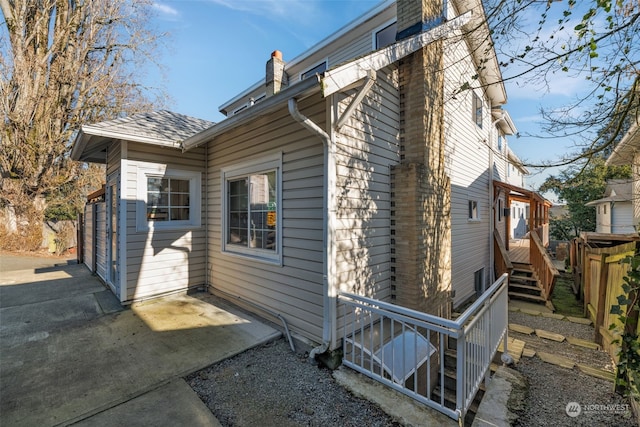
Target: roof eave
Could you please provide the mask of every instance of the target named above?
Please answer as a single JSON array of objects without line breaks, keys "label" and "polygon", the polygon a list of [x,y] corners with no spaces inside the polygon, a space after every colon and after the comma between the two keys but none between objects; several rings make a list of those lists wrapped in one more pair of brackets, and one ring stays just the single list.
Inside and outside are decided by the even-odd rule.
[{"label": "roof eave", "polygon": [[301,98],[320,91],[320,77],[316,75],[291,86],[237,114],[234,115],[184,140],[181,145],[183,152],[187,151],[209,141],[222,133],[233,129],[247,122],[269,113],[278,108],[292,98]]},{"label": "roof eave", "polygon": [[640,151],[640,131],[638,121],[636,121],[630,128],[617,145],[614,150],[604,163],[608,166],[611,166],[631,164],[633,162],[633,158],[629,159],[629,155],[632,155],[636,152]]},{"label": "roof eave", "polygon": [[458,29],[471,20],[472,11],[467,11],[456,18],[404,40],[399,41],[386,47],[326,71],[322,82],[323,90],[323,96],[328,96],[335,93],[368,76],[370,71],[379,70],[415,52],[419,49],[435,41],[446,37],[449,33]]}]

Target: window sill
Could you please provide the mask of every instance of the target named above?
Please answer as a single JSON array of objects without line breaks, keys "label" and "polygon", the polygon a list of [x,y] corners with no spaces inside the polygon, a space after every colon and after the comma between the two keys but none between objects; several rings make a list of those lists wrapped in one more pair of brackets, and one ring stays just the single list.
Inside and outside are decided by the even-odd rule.
[{"label": "window sill", "polygon": [[259,262],[259,263],[282,267],[283,266],[282,257],[280,256],[270,257],[260,256],[260,254],[246,253],[239,251],[231,251],[227,249],[221,250],[221,254],[232,257],[246,260],[250,262]]}]

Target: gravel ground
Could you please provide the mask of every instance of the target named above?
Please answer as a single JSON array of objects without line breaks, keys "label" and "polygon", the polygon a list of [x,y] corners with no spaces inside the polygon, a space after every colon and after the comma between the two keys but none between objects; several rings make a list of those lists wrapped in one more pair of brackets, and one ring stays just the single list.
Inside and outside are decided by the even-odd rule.
[{"label": "gravel ground", "polygon": [[[573,426],[593,427],[598,426],[632,427],[637,425],[629,415],[627,409],[628,401],[613,392],[612,383],[583,374],[576,369],[569,370],[546,363],[539,359],[535,358],[522,358],[515,369],[525,376],[529,384],[528,396],[524,412],[520,414],[515,426],[552,426],[556,427]],[[568,416],[566,410],[569,403],[574,401],[582,406],[582,412],[574,417]],[[604,407],[595,407],[600,404]]]},{"label": "gravel ground", "polygon": [[[630,427],[638,424],[630,417],[628,401],[613,392],[613,383],[581,373],[577,368],[567,369],[546,363],[537,357],[529,358],[523,356],[514,368],[524,375],[529,385],[528,396],[524,410],[519,416],[516,426],[611,426]],[[560,343],[531,336],[510,332],[510,336],[526,341],[526,348],[568,357],[576,363],[580,363],[614,372],[614,365],[606,352],[570,345],[567,341]],[[566,321],[530,315],[518,312],[509,312],[510,322],[578,338],[592,340],[594,336],[594,327]],[[581,404],[581,412],[574,417],[567,416],[567,405],[573,402]]]},{"label": "gravel ground", "polygon": [[[191,375],[185,379],[224,426],[400,426],[375,404],[354,396],[335,382],[329,370],[308,362],[305,356],[292,353],[286,341],[281,339],[248,351]],[[636,426],[635,421],[626,415],[627,401],[614,393],[612,383],[580,373],[577,368],[565,369],[544,362],[537,358],[523,357],[515,369],[524,375],[529,384],[528,398],[515,426]],[[566,356],[577,362],[612,370],[610,359],[605,353],[573,346],[566,342],[559,343],[521,334],[511,333],[513,337],[526,340],[528,348]],[[593,328],[567,321],[532,316],[517,312],[510,312],[510,322],[584,339],[593,339]],[[582,413],[575,417],[569,417],[566,412],[567,403],[576,402],[581,405]]]},{"label": "gravel ground", "polygon": [[[528,336],[510,331],[509,333],[511,337],[522,340],[526,342],[526,347],[537,351],[541,351],[567,357],[577,363],[586,364],[590,366],[614,372],[614,366],[610,357],[607,353],[587,348],[572,345],[565,341],[561,343],[545,339],[540,338],[534,335]],[[527,326],[534,329],[539,329],[560,334],[566,337],[572,337],[586,340],[593,341],[594,337],[594,328],[591,326],[574,323],[567,320],[560,320],[538,316],[533,316],[518,312],[509,312],[509,322]]]},{"label": "gravel ground", "polygon": [[356,397],[335,382],[329,370],[308,362],[305,356],[293,353],[284,338],[247,351],[189,376],[186,380],[223,426],[285,427],[290,426],[370,426],[383,427],[400,425],[378,407],[370,402]]}]

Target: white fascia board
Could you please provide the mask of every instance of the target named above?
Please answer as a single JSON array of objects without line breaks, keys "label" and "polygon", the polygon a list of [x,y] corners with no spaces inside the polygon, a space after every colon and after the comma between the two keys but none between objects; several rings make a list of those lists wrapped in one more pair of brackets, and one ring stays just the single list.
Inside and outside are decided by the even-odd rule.
[{"label": "white fascia board", "polygon": [[637,120],[630,128],[617,145],[614,150],[604,163],[608,166],[632,164],[633,160],[633,154],[638,151],[640,151],[640,134],[639,123]]},{"label": "white fascia board", "polygon": [[516,135],[518,131],[511,117],[507,110],[500,108],[493,108],[491,112],[493,120],[497,120],[501,118],[504,119],[498,123],[498,124],[505,135]]},{"label": "white fascia board", "polygon": [[137,134],[118,131],[107,130],[100,128],[93,127],[90,125],[83,125],[81,128],[81,132],[87,135],[91,135],[114,139],[127,140],[127,141],[144,143],[156,145],[160,145],[175,148],[179,148],[181,142],[177,141],[168,141],[164,139],[153,138]]},{"label": "white fascia board", "polygon": [[259,117],[270,113],[275,109],[285,106],[288,100],[292,98],[304,97],[312,93],[320,90],[318,76],[316,75],[290,86],[274,95],[250,107],[235,115],[231,116],[196,134],[186,139],[181,143],[182,151],[185,152],[191,149],[209,141],[221,134],[244,124]]},{"label": "white fascia board", "polygon": [[471,12],[469,11],[445,23],[408,39],[397,42],[389,46],[325,72],[322,80],[323,94],[326,97],[339,91],[368,76],[371,70],[377,71],[413,53],[432,42],[445,37],[449,33],[461,27],[471,19]]},{"label": "white fascia board", "polygon": [[78,132],[72,145],[72,149],[69,157],[73,160],[79,160],[80,156],[84,150],[87,144],[89,138],[83,134],[82,127]]}]

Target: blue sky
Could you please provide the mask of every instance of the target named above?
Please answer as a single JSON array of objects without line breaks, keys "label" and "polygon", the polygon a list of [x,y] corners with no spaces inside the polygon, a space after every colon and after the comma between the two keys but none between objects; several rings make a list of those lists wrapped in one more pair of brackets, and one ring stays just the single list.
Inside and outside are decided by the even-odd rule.
[{"label": "blue sky", "polygon": [[[219,122],[223,117],[218,111],[218,107],[244,89],[264,78],[265,64],[273,50],[281,50],[285,61],[291,60],[354,19],[379,4],[379,0],[157,0],[153,5],[157,15],[152,22],[159,30],[168,32],[167,46],[158,61],[165,65],[164,85],[172,99],[167,104],[172,111]],[[523,81],[506,83],[509,101],[506,107],[522,135],[539,133],[540,105],[560,105],[570,99],[581,80],[557,76],[548,89],[523,85]],[[532,163],[556,159],[571,146],[571,141],[542,139],[523,136],[519,138],[511,137],[508,143],[521,159]],[[532,173],[528,180],[529,187],[538,187],[550,172],[556,173],[558,169]]]}]

